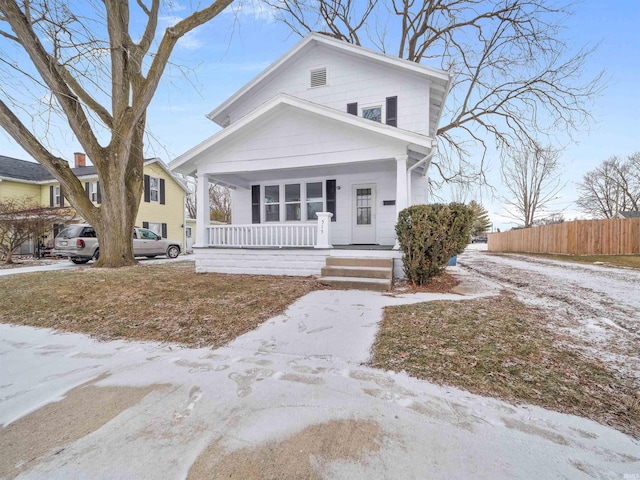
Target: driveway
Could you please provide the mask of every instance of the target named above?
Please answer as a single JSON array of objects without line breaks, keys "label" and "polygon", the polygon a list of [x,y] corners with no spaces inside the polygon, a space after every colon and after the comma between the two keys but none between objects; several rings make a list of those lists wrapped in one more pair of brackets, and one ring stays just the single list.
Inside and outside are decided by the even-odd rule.
[{"label": "driveway", "polygon": [[468,296],[427,294],[393,297],[370,292],[315,291],[298,300],[284,313],[220,349],[186,349],[172,345],[132,342],[98,342],[81,335],[17,326],[0,325],[0,422],[5,425],[0,433],[0,475],[10,478],[124,478],[128,479],[281,478],[391,479],[456,478],[514,479],[545,478],[637,478],[640,473],[639,442],[615,430],[584,419],[529,406],[514,405],[364,366],[385,306],[446,298],[463,301],[483,292]]},{"label": "driveway", "polygon": [[514,254],[490,254],[476,248],[468,248],[459,259],[460,270],[474,282],[495,290],[505,289],[514,293],[525,303],[545,309],[549,318],[549,327],[564,334],[567,342],[584,354],[594,357],[635,378],[640,381],[640,270],[627,268],[570,263]]}]

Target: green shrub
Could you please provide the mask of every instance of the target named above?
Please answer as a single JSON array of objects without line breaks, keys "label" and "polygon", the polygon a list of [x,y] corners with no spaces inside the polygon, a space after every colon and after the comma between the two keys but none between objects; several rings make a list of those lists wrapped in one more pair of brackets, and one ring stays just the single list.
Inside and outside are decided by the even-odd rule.
[{"label": "green shrub", "polygon": [[396,226],[396,233],[401,247],[404,253],[403,259],[404,271],[408,279],[415,284],[421,285],[427,283],[431,277],[442,273],[450,258],[462,252],[468,243],[474,216],[472,209],[463,204],[457,203],[445,204],[418,205],[412,206],[401,211]]}]

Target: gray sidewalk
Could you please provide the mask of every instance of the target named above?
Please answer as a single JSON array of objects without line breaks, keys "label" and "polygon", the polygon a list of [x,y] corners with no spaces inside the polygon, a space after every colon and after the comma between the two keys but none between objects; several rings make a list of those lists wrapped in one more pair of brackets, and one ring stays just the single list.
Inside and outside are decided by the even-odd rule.
[{"label": "gray sidewalk", "polygon": [[[185,478],[191,468],[190,478],[323,478],[359,479],[484,478],[623,478],[624,474],[640,474],[638,442],[612,429],[587,420],[534,407],[517,406],[364,366],[385,306],[444,298],[464,301],[469,296],[426,294],[392,297],[370,292],[325,290],[310,293],[291,306],[284,315],[272,319],[221,349],[187,349],[174,346],[133,342],[97,342],[84,336],[16,326],[0,325],[0,420],[5,426],[3,437],[30,439],[30,451],[11,455],[17,471],[0,462],[2,475],[23,471],[24,478]],[[37,431],[70,430],[67,436],[53,442],[36,432],[28,437],[29,421],[37,422]],[[77,418],[86,418],[76,434],[69,425]],[[97,422],[95,409],[105,417]]]}]

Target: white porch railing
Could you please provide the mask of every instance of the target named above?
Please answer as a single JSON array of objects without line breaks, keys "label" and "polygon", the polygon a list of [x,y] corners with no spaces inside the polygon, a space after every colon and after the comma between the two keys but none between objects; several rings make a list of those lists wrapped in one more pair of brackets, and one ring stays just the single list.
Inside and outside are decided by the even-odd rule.
[{"label": "white porch railing", "polygon": [[239,225],[216,225],[207,227],[208,235],[208,246],[217,247],[285,247],[330,248],[329,237],[329,229],[331,213],[322,212],[318,214],[318,222],[311,224],[261,224]]}]

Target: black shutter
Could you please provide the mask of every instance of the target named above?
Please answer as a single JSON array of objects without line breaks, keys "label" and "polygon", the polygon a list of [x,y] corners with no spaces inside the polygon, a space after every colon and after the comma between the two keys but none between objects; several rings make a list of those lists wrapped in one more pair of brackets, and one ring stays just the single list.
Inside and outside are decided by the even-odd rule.
[{"label": "black shutter", "polygon": [[100,204],[101,202],[101,196],[100,181],[96,182],[97,199],[97,203]]},{"label": "black shutter", "polygon": [[397,96],[392,97],[386,97],[386,124],[392,126],[397,127]]},{"label": "black shutter", "polygon": [[150,201],[150,179],[149,175],[144,175],[144,202],[149,203]]},{"label": "black shutter", "polygon": [[90,182],[85,182],[85,190],[86,196],[90,199],[91,199],[90,194]]},{"label": "black shutter", "polygon": [[251,185],[252,211],[252,223],[260,223],[260,185]]},{"label": "black shutter", "polygon": [[62,186],[60,186],[60,207],[64,207],[64,194]]},{"label": "black shutter", "polygon": [[356,101],[355,103],[351,103],[347,104],[347,113],[354,115],[357,115],[358,113],[358,104]]},{"label": "black shutter", "polygon": [[50,186],[50,207],[56,206],[54,204],[55,199],[54,198],[54,186]]},{"label": "black shutter", "polygon": [[334,222],[337,220],[336,213],[336,180],[326,180],[326,203],[327,211],[333,214],[331,221]]},{"label": "black shutter", "polygon": [[160,179],[160,204],[164,205],[165,203],[165,181],[164,179]]},{"label": "black shutter", "polygon": [[167,225],[166,223],[162,223],[162,236],[163,238],[167,238]]},{"label": "black shutter", "polygon": [[148,229],[149,227],[149,222],[143,222],[143,228],[144,228]]}]

